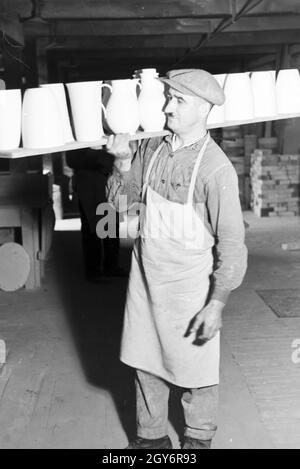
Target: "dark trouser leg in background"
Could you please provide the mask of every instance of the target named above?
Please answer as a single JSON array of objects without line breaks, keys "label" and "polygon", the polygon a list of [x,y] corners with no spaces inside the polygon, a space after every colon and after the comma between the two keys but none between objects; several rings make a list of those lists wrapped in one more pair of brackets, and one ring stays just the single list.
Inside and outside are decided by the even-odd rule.
[{"label": "dark trouser leg in background", "polygon": [[115,273],[119,267],[119,253],[120,247],[119,232],[119,217],[117,211],[115,220],[116,226],[116,238],[111,238],[107,237],[102,240],[103,242],[104,257],[103,268],[104,274]]},{"label": "dark trouser leg in background", "polygon": [[91,231],[89,223],[84,211],[80,203],[79,204],[80,215],[81,221],[81,226],[82,246],[84,262],[85,271],[87,278],[99,277],[102,272],[102,250],[103,252],[102,241],[98,237],[96,233]]}]

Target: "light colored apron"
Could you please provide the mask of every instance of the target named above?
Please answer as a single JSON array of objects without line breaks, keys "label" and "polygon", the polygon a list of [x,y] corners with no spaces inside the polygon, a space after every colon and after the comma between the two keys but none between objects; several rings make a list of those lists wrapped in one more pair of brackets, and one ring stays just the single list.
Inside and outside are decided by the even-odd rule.
[{"label": "light colored apron", "polygon": [[[210,138],[209,133],[196,159],[191,179],[187,202],[183,204],[172,202],[161,196],[148,185],[149,177],[155,161],[163,145],[162,143],[152,157],[145,178],[143,190],[143,200],[146,205],[142,218],[140,236],[136,239],[132,255],[132,263],[127,294],[121,349],[121,360],[129,366],[146,371],[178,386],[190,388],[214,385],[219,383],[219,331],[215,337],[201,345],[194,344],[195,333],[185,338],[185,334],[192,319],[205,305],[210,284],[209,277],[212,272],[213,259],[212,250],[214,239],[204,226],[203,218],[198,215],[193,206],[193,197],[196,180],[200,164]],[[198,206],[204,214],[204,203]]]}]

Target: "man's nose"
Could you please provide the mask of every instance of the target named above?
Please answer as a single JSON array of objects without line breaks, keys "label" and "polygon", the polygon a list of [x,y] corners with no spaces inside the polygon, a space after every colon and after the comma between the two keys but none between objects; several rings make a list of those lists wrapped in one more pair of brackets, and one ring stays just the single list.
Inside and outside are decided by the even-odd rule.
[{"label": "man's nose", "polygon": [[164,111],[166,113],[170,113],[174,112],[175,108],[174,100],[172,98],[167,104]]}]

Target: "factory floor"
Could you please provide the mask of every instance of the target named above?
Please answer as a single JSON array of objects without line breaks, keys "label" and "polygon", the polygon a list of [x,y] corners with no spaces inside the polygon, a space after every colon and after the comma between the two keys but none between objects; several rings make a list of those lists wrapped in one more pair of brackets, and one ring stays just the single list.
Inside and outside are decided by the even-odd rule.
[{"label": "factory floor", "polygon": [[[128,436],[134,432],[134,405],[131,370],[118,362],[118,354],[123,308],[126,290],[126,280],[118,279],[103,285],[89,284],[83,279],[80,234],[70,220],[60,222],[56,232],[51,257],[47,264],[46,275],[42,288],[36,291],[20,290],[14,293],[0,292],[0,339],[5,341],[7,348],[7,363],[0,368],[0,448],[123,448],[127,443]],[[259,219],[247,211],[244,219],[251,225],[247,230],[247,243],[249,250],[249,267],[243,285],[232,294],[225,311],[222,335],[219,428],[213,444],[213,448],[300,448],[300,363],[292,359],[295,345],[300,345],[300,318],[278,318],[258,294],[256,290],[283,289],[297,289],[300,285],[300,251],[283,251],[280,243],[299,241],[299,218]],[[175,392],[171,398],[170,419],[170,435],[175,448],[179,448],[180,416]],[[128,265],[130,250],[124,246],[122,254],[123,267]]]}]

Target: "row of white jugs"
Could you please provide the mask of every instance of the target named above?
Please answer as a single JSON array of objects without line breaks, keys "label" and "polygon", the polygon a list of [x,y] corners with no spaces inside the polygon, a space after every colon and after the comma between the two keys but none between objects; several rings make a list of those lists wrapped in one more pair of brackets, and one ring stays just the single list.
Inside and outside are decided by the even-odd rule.
[{"label": "row of white jugs", "polygon": [[[103,135],[102,108],[109,128],[115,133],[135,133],[140,126],[145,131],[161,131],[165,124],[165,115],[163,111],[165,103],[164,85],[156,79],[158,75],[155,69],[143,69],[132,79],[112,80],[110,85],[101,81],[70,83],[66,84],[69,95],[74,132],[77,141],[98,141]],[[68,109],[64,85],[59,83],[42,85],[38,88],[26,89],[22,104],[20,90],[0,90],[0,150],[10,150],[18,147],[22,130],[23,148],[47,148],[61,146],[74,140]],[[300,113],[300,77],[298,69],[280,70],[276,80],[275,71],[268,71],[214,75],[225,91],[226,99],[224,106],[214,106],[209,116],[208,123],[218,125],[230,121],[240,121],[283,114]],[[111,94],[105,108],[102,102],[105,98],[102,88],[107,88]],[[142,89],[138,94],[137,88]]]},{"label": "row of white jugs", "polygon": [[[0,91],[0,150],[10,150],[18,147],[22,133],[22,143],[24,148],[41,149],[61,146],[74,141],[73,132],[77,141],[82,142],[90,142],[100,140],[104,133],[102,122],[102,109],[109,128],[114,133],[135,133],[140,126],[145,131],[158,131],[164,128],[166,118],[163,109],[165,101],[164,85],[157,79],[158,75],[155,69],[144,69],[137,72],[134,79],[111,80],[111,84],[96,81],[67,83],[73,129],[71,125],[64,84],[62,83],[40,85],[40,88],[30,88],[25,91],[22,104],[20,90],[6,90]],[[110,95],[107,100],[102,92],[105,87]],[[101,100],[107,101],[106,108]]]}]

